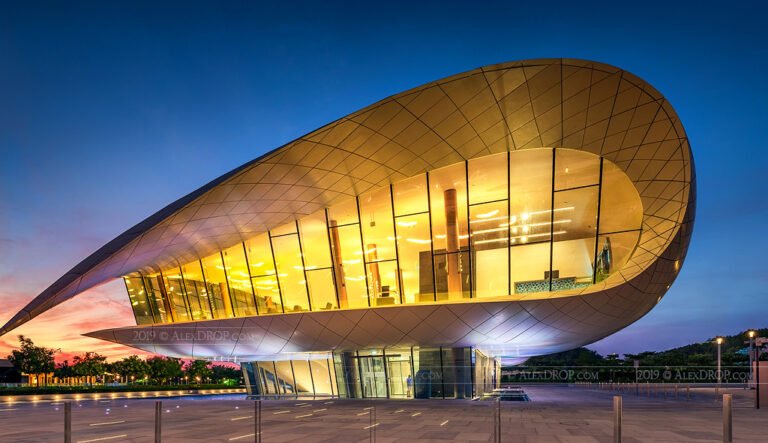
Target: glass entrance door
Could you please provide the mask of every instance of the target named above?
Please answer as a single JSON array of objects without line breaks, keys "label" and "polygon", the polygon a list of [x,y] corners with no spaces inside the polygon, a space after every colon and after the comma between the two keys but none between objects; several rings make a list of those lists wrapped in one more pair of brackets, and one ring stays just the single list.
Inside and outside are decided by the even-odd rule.
[{"label": "glass entrance door", "polygon": [[404,355],[394,354],[396,355],[387,355],[387,367],[390,398],[411,398],[413,395],[413,378],[410,358],[410,354]]},{"label": "glass entrance door", "polygon": [[387,392],[385,366],[383,357],[377,356],[359,356],[358,361],[360,372],[360,378],[362,389],[363,398],[387,398]]}]

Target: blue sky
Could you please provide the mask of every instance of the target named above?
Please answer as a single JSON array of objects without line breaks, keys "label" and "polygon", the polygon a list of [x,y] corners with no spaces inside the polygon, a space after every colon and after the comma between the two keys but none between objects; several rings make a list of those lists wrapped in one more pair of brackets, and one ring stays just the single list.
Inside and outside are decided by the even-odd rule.
[{"label": "blue sky", "polygon": [[[768,327],[768,281],[764,253],[766,138],[768,94],[766,8],[764,2],[645,2],[625,7],[618,2],[418,2],[329,2],[275,2],[274,6],[255,2],[18,2],[5,3],[0,20],[0,322],[5,320],[86,255],[159,208],[221,174],[322,125],[387,96],[436,79],[492,63],[542,57],[586,58],[616,65],[646,79],[671,101],[687,130],[696,161],[699,200],[693,242],[682,273],[660,305],[635,324],[593,346],[602,353],[662,349],[754,327]],[[48,345],[75,350],[104,346],[78,336],[81,332],[133,322],[123,288],[111,283],[60,307],[48,317],[63,325],[57,334],[39,320],[19,330]],[[108,310],[109,321],[95,314],[94,304]],[[119,353],[126,349],[113,346],[99,351]],[[16,339],[3,336],[0,347]]]}]

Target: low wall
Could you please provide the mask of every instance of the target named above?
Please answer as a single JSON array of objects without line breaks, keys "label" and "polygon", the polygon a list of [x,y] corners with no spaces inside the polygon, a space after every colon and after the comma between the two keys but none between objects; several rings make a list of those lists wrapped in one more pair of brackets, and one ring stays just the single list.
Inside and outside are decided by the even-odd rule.
[{"label": "low wall", "polygon": [[233,388],[229,389],[198,389],[176,390],[150,391],[114,392],[90,393],[43,394],[37,395],[6,395],[0,396],[0,403],[29,402],[82,401],[93,401],[115,399],[123,399],[130,398],[134,399],[149,398],[162,398],[198,395],[244,394],[247,392],[244,388]]}]

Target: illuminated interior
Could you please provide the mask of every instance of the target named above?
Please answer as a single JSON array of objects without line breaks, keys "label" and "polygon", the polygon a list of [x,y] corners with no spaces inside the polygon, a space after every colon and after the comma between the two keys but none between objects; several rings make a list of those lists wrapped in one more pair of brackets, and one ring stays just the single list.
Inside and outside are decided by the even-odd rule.
[{"label": "illuminated interior", "polygon": [[508,152],[480,157],[428,172],[361,195],[256,236],[210,256],[153,274],[134,273],[124,278],[138,325],[298,312],[446,302],[497,297],[514,300],[539,294],[578,290],[603,281],[618,271],[635,251],[641,231],[643,209],[639,194],[626,174],[613,163],[591,153],[567,149],[540,148]]}]

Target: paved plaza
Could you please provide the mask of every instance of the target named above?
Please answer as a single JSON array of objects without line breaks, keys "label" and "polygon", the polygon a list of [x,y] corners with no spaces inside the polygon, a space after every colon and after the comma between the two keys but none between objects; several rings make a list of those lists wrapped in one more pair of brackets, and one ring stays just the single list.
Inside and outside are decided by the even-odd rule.
[{"label": "paved plaza", "polygon": [[[494,403],[489,401],[441,400],[385,400],[294,399],[262,401],[262,442],[441,442],[450,441],[493,442]],[[613,442],[612,397],[618,393],[606,389],[558,386],[524,386],[531,402],[502,402],[500,417],[502,441],[528,443],[578,443]],[[673,390],[649,392],[629,389],[621,393],[624,402],[623,441],[628,443],[649,442],[722,442],[722,406],[713,390],[692,389],[689,397],[684,389],[678,390],[676,399]],[[162,434],[164,442],[218,442],[254,440],[254,403],[241,396],[233,396],[228,399],[163,399],[162,404]],[[72,442],[152,442],[154,435],[155,401],[142,399],[102,399],[72,402]],[[0,398],[0,442],[63,442],[64,410],[62,402],[12,402]],[[765,431],[768,410],[753,410],[748,390],[733,389],[734,442],[766,442]]]}]

